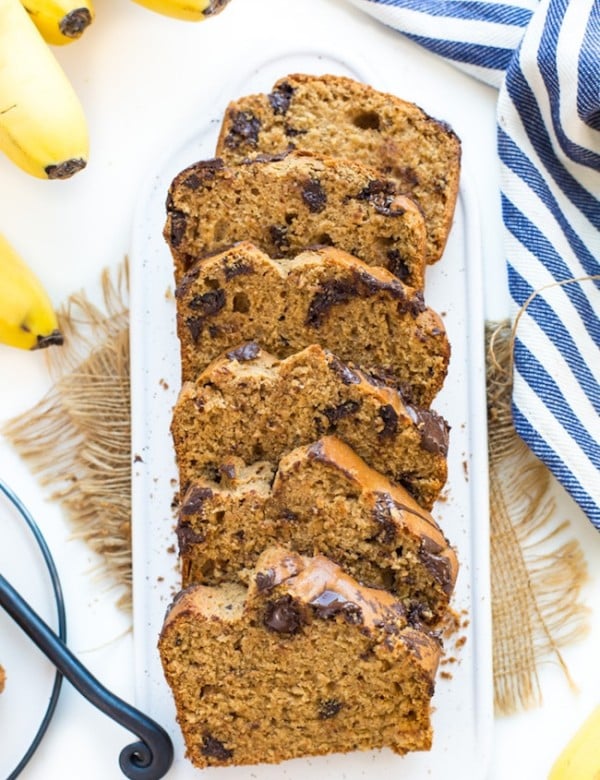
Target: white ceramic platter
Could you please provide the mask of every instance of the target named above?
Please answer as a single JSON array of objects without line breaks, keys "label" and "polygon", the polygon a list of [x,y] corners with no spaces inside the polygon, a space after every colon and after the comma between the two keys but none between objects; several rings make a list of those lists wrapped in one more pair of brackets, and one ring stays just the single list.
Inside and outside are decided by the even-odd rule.
[{"label": "white ceramic platter", "polygon": [[[461,618],[461,629],[448,643],[447,657],[438,679],[434,701],[434,743],[432,751],[400,757],[387,750],[291,761],[278,766],[243,767],[204,770],[202,777],[228,780],[288,778],[292,780],[342,778],[353,780],[394,776],[407,780],[465,777],[474,780],[485,777],[491,749],[492,705],[485,382],[483,339],[484,327],[478,220],[467,177],[463,174],[454,224],[443,260],[427,269],[426,302],[442,315],[453,347],[448,380],[433,406],[451,423],[448,484],[433,513],[458,553],[461,565],[453,606]],[[169,428],[172,408],[179,390],[179,359],[170,253],[162,237],[167,189],[173,177],[188,164],[213,156],[222,111],[230,99],[255,91],[268,91],[276,79],[291,72],[334,73],[351,76],[403,97],[401,81],[389,67],[387,84],[363,62],[322,51],[277,54],[257,53],[255,67],[247,65],[247,77],[228,80],[225,74],[219,100],[204,102],[165,147],[168,157],[144,187],[135,216],[131,252],[131,343],[132,363],[134,614],[137,674],[137,705],[161,723],[173,737],[177,757],[168,778],[193,778],[200,775],[186,760],[169,691],[163,679],[156,646],[165,611],[177,589],[179,580],[172,504],[177,482]],[[374,58],[393,57],[393,52],[378,52]]]}]

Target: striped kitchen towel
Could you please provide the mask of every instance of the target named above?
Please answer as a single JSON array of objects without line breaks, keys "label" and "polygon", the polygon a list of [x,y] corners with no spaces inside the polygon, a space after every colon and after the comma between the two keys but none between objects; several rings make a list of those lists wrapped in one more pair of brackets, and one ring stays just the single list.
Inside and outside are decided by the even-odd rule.
[{"label": "striped kitchen towel", "polygon": [[600,0],[495,0],[350,0],[356,6],[474,76],[499,88],[497,116],[499,157],[501,165],[501,196],[509,286],[517,325],[514,352],[513,420],[518,433],[565,487],[599,531],[600,522]]}]

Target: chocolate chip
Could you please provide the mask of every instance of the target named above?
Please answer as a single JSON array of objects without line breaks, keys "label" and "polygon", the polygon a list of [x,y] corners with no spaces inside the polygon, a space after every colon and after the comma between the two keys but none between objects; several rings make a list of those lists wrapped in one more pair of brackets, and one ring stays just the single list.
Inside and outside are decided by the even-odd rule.
[{"label": "chocolate chip", "polygon": [[356,287],[351,281],[342,279],[334,279],[322,284],[318,292],[315,293],[310,303],[306,317],[305,324],[310,327],[319,328],[323,321],[326,315],[333,306],[345,303],[356,297],[358,292]]},{"label": "chocolate chip", "polygon": [[287,149],[277,153],[262,153],[258,154],[251,159],[242,161],[244,164],[277,162],[282,160],[295,148],[290,144]]},{"label": "chocolate chip", "polygon": [[419,184],[419,177],[416,170],[409,166],[403,166],[396,168],[396,178],[401,179],[406,186],[411,189]]},{"label": "chocolate chip", "polygon": [[323,720],[332,718],[337,715],[342,707],[342,703],[334,699],[327,699],[319,703],[318,710],[318,717]]},{"label": "chocolate chip", "polygon": [[259,572],[256,574],[255,581],[258,590],[261,592],[267,591],[273,588],[275,581],[275,571],[271,568],[263,572]]},{"label": "chocolate chip", "polygon": [[453,588],[450,563],[447,557],[439,554],[443,551],[443,547],[429,537],[423,536],[421,542],[419,553],[419,557],[425,567],[431,574],[434,580],[439,584],[446,595],[450,596]]},{"label": "chocolate chip", "polygon": [[323,413],[327,418],[329,422],[330,428],[334,428],[341,418],[350,416],[357,412],[360,407],[360,403],[358,401],[348,400],[334,407],[328,407],[323,410]]},{"label": "chocolate chip", "polygon": [[409,277],[410,271],[409,267],[401,256],[399,250],[393,249],[387,252],[388,263],[387,267],[390,272],[398,278],[402,280],[406,280]]},{"label": "chocolate chip", "polygon": [[251,265],[240,260],[237,260],[231,263],[226,263],[223,265],[223,269],[226,280],[230,280],[236,277],[244,275],[248,275],[253,273],[253,269]]},{"label": "chocolate chip", "polygon": [[398,415],[394,408],[390,405],[385,405],[379,408],[379,415],[383,422],[383,428],[379,433],[380,438],[388,438],[396,434],[398,425]]},{"label": "chocolate chip", "polygon": [[229,115],[231,124],[230,129],[225,137],[224,142],[228,148],[233,149],[245,144],[254,147],[257,145],[258,139],[262,124],[260,120],[251,111],[244,111],[230,110]]},{"label": "chocolate chip", "polygon": [[284,132],[287,137],[295,137],[306,134],[309,131],[305,130],[300,130],[292,127],[288,125],[284,125]]},{"label": "chocolate chip", "polygon": [[239,362],[250,361],[257,357],[260,351],[259,345],[254,342],[249,342],[231,351],[227,352],[228,359],[232,360],[236,360]]},{"label": "chocolate chip", "polygon": [[194,546],[205,542],[206,537],[201,533],[193,530],[188,524],[184,525],[179,525],[176,530],[177,537],[178,541],[179,551],[181,555],[187,555],[192,550]]},{"label": "chocolate chip", "polygon": [[341,380],[344,385],[360,384],[361,380],[361,377],[335,356],[331,356],[329,360],[329,367]]},{"label": "chocolate chip", "polygon": [[363,622],[362,610],[357,604],[347,599],[342,595],[335,591],[326,589],[309,603],[314,609],[317,616],[323,619],[328,619],[334,617],[341,613],[348,623],[357,624]]},{"label": "chocolate chip", "polygon": [[400,216],[406,212],[404,208],[397,206],[393,206],[394,201],[398,194],[395,184],[390,180],[381,180],[377,179],[369,181],[366,187],[357,194],[357,199],[369,202],[377,212],[386,216]]},{"label": "chocolate chip", "polygon": [[407,405],[406,409],[409,415],[415,424],[421,435],[421,445],[424,450],[439,455],[446,456],[448,452],[449,436],[449,425],[443,417],[432,410],[420,409]]},{"label": "chocolate chip", "polygon": [[374,520],[379,525],[381,530],[377,533],[376,537],[381,539],[386,544],[390,544],[395,540],[397,532],[396,522],[394,522],[392,513],[395,507],[393,500],[388,493],[377,492],[375,504],[372,514]]},{"label": "chocolate chip", "polygon": [[195,190],[200,186],[201,182],[201,178],[196,174],[192,174],[183,181],[183,185],[190,189]]},{"label": "chocolate chip", "polygon": [[289,247],[289,242],[287,236],[287,226],[282,226],[272,225],[268,227],[271,240],[278,251],[283,251]]},{"label": "chocolate chip", "polygon": [[200,161],[194,165],[194,170],[198,177],[198,183],[203,179],[213,179],[217,172],[225,167],[224,161],[220,158],[212,158],[212,159]]},{"label": "chocolate chip", "polygon": [[304,202],[308,207],[310,212],[315,213],[319,213],[324,210],[327,200],[326,194],[320,182],[315,179],[311,179],[303,185],[302,192],[302,198]]},{"label": "chocolate chip", "polygon": [[187,516],[199,513],[202,509],[205,502],[213,497],[213,491],[209,488],[195,486],[187,492],[180,510],[180,515]]},{"label": "chocolate chip", "polygon": [[268,96],[268,100],[275,115],[285,115],[287,112],[295,89],[288,82],[281,82]]},{"label": "chocolate chip", "polygon": [[185,323],[188,328],[191,337],[194,343],[197,343],[199,337],[202,331],[204,320],[202,317],[189,317],[185,319]]},{"label": "chocolate chip", "polygon": [[211,290],[203,294],[194,296],[188,303],[189,308],[195,311],[199,311],[204,316],[211,316],[219,312],[225,305],[226,298],[224,289],[219,289],[215,290]]},{"label": "chocolate chip", "polygon": [[202,754],[208,757],[214,758],[218,760],[223,761],[230,759],[233,755],[233,750],[227,749],[221,741],[208,734],[203,734],[203,741],[201,749]]},{"label": "chocolate chip", "polygon": [[187,217],[185,213],[177,209],[173,209],[169,211],[170,219],[170,242],[173,247],[178,247],[181,243],[187,230]]},{"label": "chocolate chip", "polygon": [[269,629],[278,633],[292,634],[297,633],[303,623],[299,605],[298,605],[289,594],[267,604],[263,620],[265,626]]}]

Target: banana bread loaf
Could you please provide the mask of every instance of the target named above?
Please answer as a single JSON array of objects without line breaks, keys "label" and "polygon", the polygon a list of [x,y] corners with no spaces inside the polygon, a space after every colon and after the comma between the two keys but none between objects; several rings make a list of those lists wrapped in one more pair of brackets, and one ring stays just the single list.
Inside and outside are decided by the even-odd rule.
[{"label": "banana bread loaf", "polygon": [[268,549],[260,559],[248,589],[231,583],[216,587],[192,586],[177,596],[166,618],[158,644],[165,675],[173,695],[188,757],[196,767],[276,763],[296,757],[388,747],[398,754],[431,748],[430,709],[441,646],[434,637],[408,623],[404,607],[385,591],[365,588],[323,556],[305,558],[285,550]]},{"label": "banana bread loaf", "polygon": [[390,590],[409,612],[425,622],[435,622],[441,619],[449,603],[458,570],[456,555],[429,513],[422,509],[406,491],[366,465],[346,444],[336,437],[328,436],[314,443],[294,450],[283,457],[278,465],[264,462],[247,466],[238,458],[231,458],[222,465],[219,482],[207,479],[193,482],[184,497],[179,511],[178,534],[184,588],[193,583],[212,585],[228,581],[245,581],[248,567],[253,568],[262,550],[273,544],[283,545],[302,554],[328,556],[363,584]]},{"label": "banana bread loaf", "polygon": [[427,229],[426,262],[435,262],[442,254],[451,225],[458,191],[461,150],[459,139],[447,124],[429,116],[417,106],[346,77],[327,75],[320,76],[293,74],[278,80],[270,93],[245,96],[231,103],[226,111],[217,146],[217,155],[229,163],[237,163],[261,153],[273,154],[292,148],[351,159],[381,171],[381,175],[396,182],[399,191],[411,197],[422,209]]},{"label": "banana bread loaf", "polygon": [[241,240],[249,240],[271,256],[292,256],[312,245],[334,245],[364,260],[367,264],[385,267],[410,286],[421,289],[424,282],[425,225],[420,209],[408,198],[398,193],[393,182],[382,179],[380,173],[351,162],[299,152],[275,157],[261,156],[243,165],[227,167],[220,159],[198,162],[177,175],[169,190],[164,235],[174,257],[176,282],[194,261],[205,254],[222,250]]},{"label": "banana bread loaf", "polygon": [[442,386],[447,372],[450,350],[442,320],[424,305],[422,295],[405,286],[384,269],[369,266],[341,250],[330,247],[305,251],[293,259],[273,260],[248,242],[242,242],[220,254],[199,261],[187,272],[176,291],[178,331],[181,347],[183,380],[192,380],[218,355],[244,341],[254,341],[277,357],[283,358],[313,343],[321,344],[343,360],[351,361],[388,379],[402,389],[404,397],[420,406],[428,406]]},{"label": "banana bread loaf", "polygon": [[182,492],[197,477],[220,473],[220,467],[232,454],[251,464],[261,460],[278,462],[283,454],[298,446],[315,441],[326,433],[335,433],[353,448],[369,465],[405,487],[422,507],[430,510],[447,478],[448,426],[435,412],[408,405],[397,390],[380,384],[360,371],[351,369],[331,353],[315,344],[280,361],[251,342],[230,351],[212,363],[195,381],[184,384],[175,407],[171,426]]}]

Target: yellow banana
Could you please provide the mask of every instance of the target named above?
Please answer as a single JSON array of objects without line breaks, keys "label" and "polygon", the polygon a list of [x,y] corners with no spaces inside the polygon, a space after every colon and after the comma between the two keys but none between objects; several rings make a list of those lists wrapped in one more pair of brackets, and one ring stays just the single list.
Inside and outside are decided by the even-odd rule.
[{"label": "yellow banana", "polygon": [[551,771],[548,780],[600,780],[600,706],[598,706],[586,720],[558,758]]},{"label": "yellow banana", "polygon": [[40,281],[4,237],[0,233],[0,343],[24,349],[35,349],[63,343],[63,338],[58,328],[57,317],[50,301]]},{"label": "yellow banana", "polygon": [[227,4],[230,0],[135,0],[138,4],[143,6],[148,9],[164,15],[183,20],[190,21],[201,21],[208,17],[219,13]]},{"label": "yellow banana", "polygon": [[37,177],[55,179],[67,178],[85,167],[88,154],[88,135],[85,117],[79,100],[60,66],[21,4],[19,0],[0,0],[0,149],[23,170]]},{"label": "yellow banana", "polygon": [[94,18],[94,9],[90,0],[20,0],[40,33],[46,42],[53,45],[62,45],[67,44],[80,37],[85,30],[92,22]]}]

